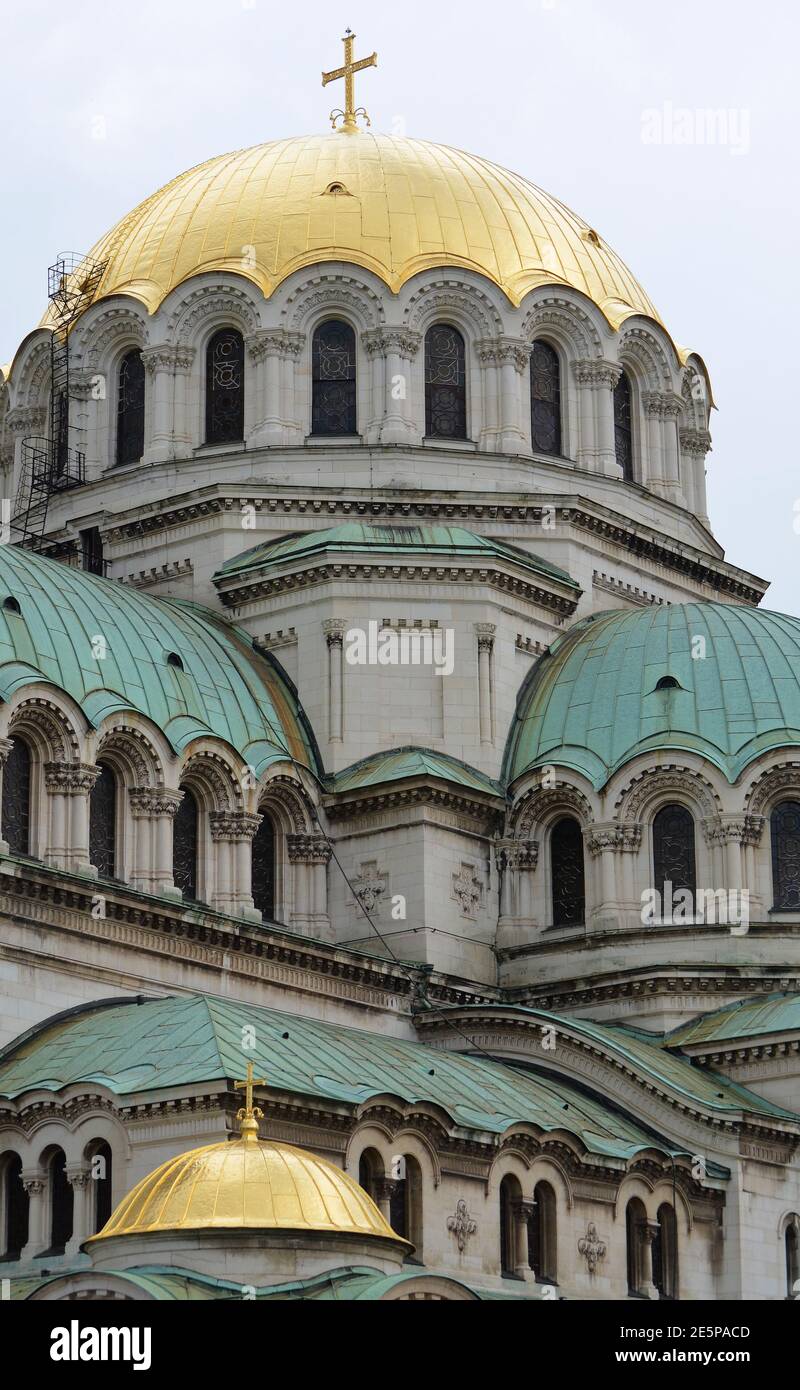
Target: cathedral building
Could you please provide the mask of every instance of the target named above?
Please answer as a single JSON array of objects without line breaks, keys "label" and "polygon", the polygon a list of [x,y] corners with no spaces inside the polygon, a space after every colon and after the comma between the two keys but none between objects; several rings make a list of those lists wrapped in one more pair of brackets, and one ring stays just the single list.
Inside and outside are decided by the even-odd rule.
[{"label": "cathedral building", "polygon": [[766,582],[726,558],[709,525],[705,483],[713,389],[701,354],[681,347],[630,269],[590,224],[522,176],[449,146],[373,133],[355,107],[353,35],[347,37],[336,128],[212,158],[160,188],[80,257],[62,257],[50,271],[49,308],[0,377],[3,542],[0,552],[0,1275],[14,1299],[780,1300],[800,1295],[800,620],[763,609]]}]

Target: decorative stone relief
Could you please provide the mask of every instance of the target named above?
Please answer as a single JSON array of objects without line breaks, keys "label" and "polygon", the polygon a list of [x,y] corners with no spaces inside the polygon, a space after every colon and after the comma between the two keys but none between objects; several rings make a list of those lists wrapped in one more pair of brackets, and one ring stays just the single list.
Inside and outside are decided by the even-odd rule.
[{"label": "decorative stone relief", "polygon": [[447,1219],[447,1229],[455,1238],[460,1253],[464,1252],[471,1236],[477,1233],[477,1222],[470,1216],[465,1199],[460,1199],[457,1203],[455,1213]]},{"label": "decorative stone relief", "polygon": [[598,1236],[595,1224],[590,1222],[587,1228],[587,1233],[578,1243],[578,1251],[586,1260],[588,1268],[590,1274],[594,1274],[599,1261],[603,1259],[606,1253],[607,1246]]},{"label": "decorative stone relief", "polygon": [[452,875],[452,896],[459,903],[462,914],[466,917],[475,919],[482,904],[483,896],[483,885],[473,866],[462,862],[459,872]]}]

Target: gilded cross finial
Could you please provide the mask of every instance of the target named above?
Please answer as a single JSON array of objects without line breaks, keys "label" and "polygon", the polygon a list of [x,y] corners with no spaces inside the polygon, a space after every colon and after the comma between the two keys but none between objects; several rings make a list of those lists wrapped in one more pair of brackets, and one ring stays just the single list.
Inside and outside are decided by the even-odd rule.
[{"label": "gilded cross finial", "polygon": [[353,61],[353,45],[356,37],[349,28],[343,38],[345,62],[342,67],[322,74],[322,87],[333,81],[345,78],[345,101],[344,110],[333,110],[330,115],[332,125],[336,128],[338,119],[342,119],[342,131],[354,131],[358,129],[358,117],[363,116],[367,125],[371,124],[365,107],[354,108],[354,74],[368,67],[377,66],[377,53],[375,52],[367,58],[357,61]]},{"label": "gilded cross finial", "polygon": [[246,1081],[235,1081],[235,1090],[245,1090],[245,1106],[237,1111],[237,1120],[240,1126],[241,1139],[250,1140],[258,1138],[258,1120],[263,1118],[263,1111],[253,1105],[253,1091],[254,1085],[267,1085],[266,1078],[253,1079],[253,1063],[248,1060]]}]

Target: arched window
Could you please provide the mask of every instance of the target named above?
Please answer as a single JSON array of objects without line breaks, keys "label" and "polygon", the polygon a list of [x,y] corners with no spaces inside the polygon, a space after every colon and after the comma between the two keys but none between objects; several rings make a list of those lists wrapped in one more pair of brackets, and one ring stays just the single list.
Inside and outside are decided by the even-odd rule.
[{"label": "arched window", "polygon": [[800,1216],[793,1214],[789,1219],[785,1231],[786,1297],[796,1299],[800,1298]]},{"label": "arched window", "polygon": [[677,1299],[677,1223],[674,1209],[670,1203],[663,1203],[658,1210],[658,1230],[654,1239],[652,1252],[653,1268],[653,1281],[662,1299]]},{"label": "arched window", "polygon": [[117,779],[111,768],[101,763],[101,772],[90,793],[89,822],[89,859],[101,878],[113,878],[115,874],[116,858]]},{"label": "arched window", "polygon": [[499,1196],[500,1241],[501,1263],[501,1274],[505,1276],[515,1276],[517,1272],[518,1256],[517,1240],[518,1204],[521,1200],[521,1190],[518,1180],[512,1175],[507,1175],[501,1180]]},{"label": "arched window", "polygon": [[[654,817],[653,825],[654,887],[661,895],[662,917],[670,921],[674,913],[677,920],[687,915],[693,917],[696,894],[695,841],[693,817],[685,807],[676,804],[663,806]],[[688,904],[684,897],[675,902],[677,894],[689,892],[692,901]]]},{"label": "arched window", "polygon": [[206,444],[216,444],[242,441],[244,433],[244,340],[239,330],[227,328],[215,333],[208,345],[206,359]]},{"label": "arched window", "polygon": [[197,900],[198,884],[197,864],[198,856],[198,825],[199,817],[198,804],[193,792],[184,786],[183,796],[173,821],[173,879],[176,887],[180,889],[186,900]]},{"label": "arched window", "polygon": [[425,334],[425,376],[426,436],[435,438],[466,439],[466,361],[464,338],[457,329],[447,324],[434,324]]},{"label": "arched window", "polygon": [[393,1158],[390,1194],[390,1225],[395,1232],[407,1240],[415,1247],[413,1258],[416,1263],[422,1260],[423,1217],[422,1198],[422,1174],[419,1162],[411,1155],[398,1155]]},{"label": "arched window", "polygon": [[357,434],[356,387],[356,347],[354,331],[349,324],[336,320],[328,320],[317,327],[312,337],[312,434],[322,436],[347,436]]},{"label": "arched window", "polygon": [[553,826],[550,842],[553,925],[558,926],[584,923],[585,918],[585,894],[583,838],[580,825],[574,817],[563,817]]},{"label": "arched window", "polygon": [[107,1141],[98,1141],[91,1145],[88,1156],[93,1204],[92,1217],[92,1234],[97,1233],[103,1228],[111,1216],[112,1208],[112,1151]]},{"label": "arched window", "polygon": [[255,907],[269,920],[273,920],[275,913],[275,887],[276,849],[274,824],[269,815],[265,814],[254,838],[252,849],[252,894]]},{"label": "arched window", "polygon": [[48,1172],[51,1223],[50,1232],[50,1246],[47,1253],[53,1256],[63,1254],[66,1246],[73,1234],[73,1217],[74,1199],[73,1188],[66,1175],[66,1159],[62,1150],[57,1150],[50,1162]]},{"label": "arched window", "polygon": [[14,736],[11,749],[2,772],[2,835],[12,854],[26,855],[30,853],[32,766],[30,749],[23,739]]},{"label": "arched window", "polygon": [[384,1177],[384,1166],[380,1155],[375,1149],[367,1149],[361,1155],[359,1162],[359,1184],[375,1203],[379,1205],[382,1197],[381,1186]]},{"label": "arched window", "polygon": [[770,817],[773,878],[773,909],[780,911],[800,911],[800,801],[785,801],[774,807]]},{"label": "arched window", "polygon": [[124,356],[120,367],[118,389],[117,412],[116,459],[117,466],[140,461],[144,450],[145,402],[145,371],[140,349],[133,349]]},{"label": "arched window", "polygon": [[560,364],[558,354],[548,343],[538,341],[533,344],[530,365],[531,412],[532,445],[535,452],[559,456],[562,450],[561,435],[561,403]]},{"label": "arched window", "polygon": [[0,1191],[2,1195],[2,1224],[0,1228],[0,1261],[14,1261],[19,1259],[22,1251],[28,1243],[29,1233],[29,1198],[22,1181],[22,1161],[15,1152],[6,1155],[0,1166]]},{"label": "arched window", "polygon": [[628,1294],[644,1296],[645,1265],[644,1258],[644,1236],[647,1219],[644,1206],[640,1199],[632,1198],[628,1203],[626,1209],[626,1249]]},{"label": "arched window", "polygon": [[557,1283],[556,1207],[556,1198],[552,1186],[546,1182],[540,1182],[535,1185],[533,1213],[528,1225],[528,1239],[529,1263],[538,1283]]},{"label": "arched window", "polygon": [[632,395],[632,391],[630,379],[624,370],[620,376],[613,393],[613,410],[614,416],[616,461],[622,468],[624,479],[633,481]]}]

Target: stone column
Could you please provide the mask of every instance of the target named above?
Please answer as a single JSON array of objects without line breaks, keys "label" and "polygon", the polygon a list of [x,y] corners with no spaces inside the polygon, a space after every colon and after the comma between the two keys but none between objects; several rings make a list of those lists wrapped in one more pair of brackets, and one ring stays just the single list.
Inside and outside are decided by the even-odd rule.
[{"label": "stone column", "polygon": [[402,1186],[402,1181],[384,1177],[376,1181],[376,1189],[375,1200],[387,1224],[391,1225],[391,1203],[398,1191]]},{"label": "stone column", "polygon": [[375,443],[379,439],[382,444],[411,444],[420,442],[420,433],[411,416],[412,382],[412,365],[422,341],[422,334],[405,328],[383,327],[364,334],[362,341],[373,362],[373,391],[383,388],[383,400],[373,399],[371,430]]},{"label": "stone column", "polygon": [[710,527],[707,509],[705,458],[711,447],[711,437],[708,431],[685,428],[680,430],[679,435],[681,454],[681,471],[683,482],[683,488],[687,506],[706,527]]},{"label": "stone column", "polygon": [[641,824],[626,823],[619,826],[617,847],[621,857],[620,886],[621,890],[620,895],[623,905],[630,911],[634,918],[630,923],[631,926],[641,925],[642,898],[636,893],[636,884],[634,878],[635,859],[641,846],[643,832]]},{"label": "stone column", "polygon": [[143,461],[148,464],[169,460],[173,456],[174,382],[175,364],[178,350],[168,343],[142,349],[142,359],[149,381],[150,410],[146,413],[149,420],[149,437],[145,441]]},{"label": "stone column", "polygon": [[500,422],[498,445],[499,451],[511,454],[531,453],[528,437],[521,427],[521,408],[522,378],[528,367],[533,345],[520,339],[501,337],[496,342],[496,359],[500,375]]},{"label": "stone column", "polygon": [[382,330],[367,330],[361,337],[361,344],[371,365],[370,396],[370,409],[369,418],[363,432],[365,443],[373,445],[380,441],[383,420],[386,412],[386,397],[385,374],[386,361],[383,348]]},{"label": "stone column", "polygon": [[183,797],[182,791],[163,788],[136,787],[129,789],[128,798],[134,829],[134,842],[132,847],[130,881],[133,888],[139,891],[181,900],[182,894],[173,881],[173,851],[172,822]]},{"label": "stone column", "polygon": [[659,1293],[653,1281],[653,1245],[658,1236],[660,1227],[658,1222],[642,1220],[639,1225],[642,1278],[641,1286],[637,1292],[652,1300],[659,1299]]},{"label": "stone column", "polygon": [[262,330],[249,336],[247,340],[248,352],[256,367],[255,381],[256,410],[253,429],[247,443],[254,447],[279,447],[285,443],[285,431],[282,407],[282,366],[285,350],[285,334],[283,329],[271,330]]},{"label": "stone column", "polygon": [[617,851],[621,843],[621,827],[615,823],[594,824],[584,829],[583,833],[586,846],[593,859],[600,860],[599,884],[594,885],[599,889],[597,896],[598,900],[593,916],[603,918],[613,917],[616,921],[619,912],[620,886],[617,871]]},{"label": "stone column", "polygon": [[286,836],[288,858],[293,868],[294,898],[294,909],[291,914],[291,926],[312,939],[329,941],[334,938],[327,910],[327,867],[332,854],[331,848],[324,836],[315,834],[291,834]]},{"label": "stone column", "polygon": [[[700,886],[715,892],[724,891],[728,898],[724,904],[712,904],[715,915],[712,920],[719,925],[746,926],[749,922],[753,904],[742,896],[745,891],[750,892],[750,862],[754,873],[755,865],[752,853],[748,864],[748,849],[760,841],[765,819],[759,816],[745,816],[734,813],[724,814],[703,823],[705,839],[712,851],[716,848],[721,859],[722,881]],[[709,921],[709,908],[705,907],[705,920]]]},{"label": "stone column", "polygon": [[520,921],[526,926],[530,927],[533,917],[533,890],[531,880],[538,864],[539,844],[534,840],[503,841],[496,848],[496,862],[502,878],[500,917]]},{"label": "stone column", "polygon": [[[102,472],[109,459],[100,458],[98,424],[98,401],[108,399],[108,378],[102,373],[90,369],[72,370],[70,374],[71,419],[71,446],[84,455],[85,475],[87,482],[97,478]],[[111,402],[107,403],[107,420],[111,419]]]},{"label": "stone column", "polygon": [[339,743],[343,742],[344,726],[344,683],[343,642],[348,623],[343,619],[330,619],[323,622],[322,627],[325,634],[328,651],[328,738],[330,743]]},{"label": "stone column", "polygon": [[578,459],[582,466],[609,477],[620,478],[624,475],[616,457],[613,392],[623,370],[619,364],[601,359],[581,359],[573,362],[573,373],[580,390],[581,438]]},{"label": "stone column", "polygon": [[514,1219],[515,1265],[514,1273],[518,1278],[528,1281],[532,1281],[534,1277],[530,1264],[528,1237],[528,1228],[534,1214],[535,1202],[517,1199],[512,1204],[512,1210]]},{"label": "stone column", "polygon": [[666,391],[662,397],[662,435],[663,443],[665,496],[679,505],[685,506],[685,500],[681,487],[681,478],[678,427],[678,420],[684,409],[682,397]]},{"label": "stone column", "polygon": [[175,350],[173,387],[174,393],[173,456],[177,459],[186,459],[192,456],[195,440],[195,433],[192,426],[189,397],[189,386],[196,353],[194,347],[182,346]]},{"label": "stone column", "polygon": [[481,396],[482,412],[481,429],[477,441],[479,449],[489,452],[496,452],[499,447],[501,412],[501,375],[498,361],[497,340],[492,338],[478,340],[475,346],[481,372]]},{"label": "stone column", "polygon": [[23,1187],[29,1199],[29,1214],[28,1241],[21,1253],[20,1259],[21,1263],[26,1263],[42,1254],[49,1246],[48,1218],[49,1214],[49,1191],[46,1176],[36,1170],[30,1172],[23,1170],[21,1177]]},{"label": "stone column", "polygon": [[48,840],[43,858],[49,866],[96,877],[96,871],[89,863],[89,795],[101,771],[98,766],[63,762],[49,762],[44,765],[45,784],[49,797]]},{"label": "stone column", "polygon": [[209,814],[211,840],[216,845],[216,879],[212,905],[219,911],[261,922],[262,914],[255,909],[252,896],[252,843],[263,817],[236,811],[216,811]]},{"label": "stone column", "polygon": [[[2,806],[3,782],[4,767],[13,747],[13,741],[6,738],[0,738],[0,806]],[[0,838],[0,853],[9,854],[9,844]]]},{"label": "stone column", "polygon": [[73,1167],[66,1167],[66,1177],[73,1190],[73,1233],[65,1248],[65,1255],[72,1258],[79,1253],[79,1247],[93,1232],[92,1209],[93,1187],[88,1167],[82,1163]]},{"label": "stone column", "polygon": [[643,397],[643,407],[647,431],[647,446],[644,471],[642,480],[645,487],[660,496],[667,496],[664,481],[661,394],[657,392],[644,392]]},{"label": "stone column", "polygon": [[491,744],[494,739],[494,699],[492,659],[496,629],[494,623],[475,624],[478,650],[478,687],[480,740],[482,744]]},{"label": "stone column", "polygon": [[284,347],[281,363],[281,406],[285,430],[285,441],[287,445],[301,445],[307,432],[305,419],[301,417],[300,404],[298,400],[297,377],[297,364],[305,348],[306,340],[304,333],[284,330]]}]

